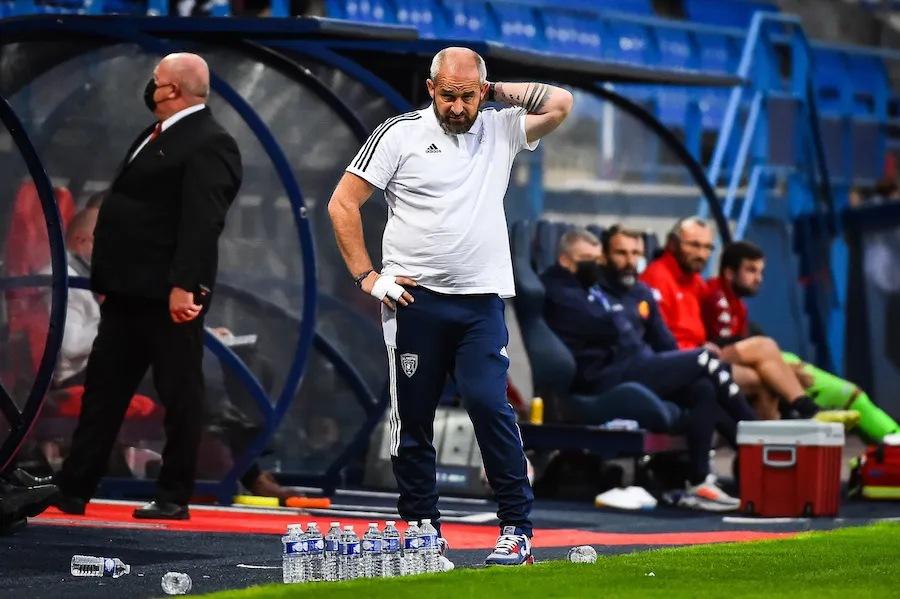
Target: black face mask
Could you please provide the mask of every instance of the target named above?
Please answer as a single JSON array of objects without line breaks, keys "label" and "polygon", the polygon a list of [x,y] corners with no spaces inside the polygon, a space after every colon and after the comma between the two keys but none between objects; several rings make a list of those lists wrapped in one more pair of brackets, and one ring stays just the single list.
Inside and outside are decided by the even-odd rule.
[{"label": "black face mask", "polygon": [[576,262],[575,276],[581,285],[586,289],[591,287],[598,282],[601,271],[601,266],[597,262],[588,260],[590,261],[584,261]]},{"label": "black face mask", "polygon": [[146,86],[143,94],[143,98],[144,102],[147,107],[151,112],[155,112],[157,105],[156,101],[154,99],[154,95],[157,89],[157,85],[152,77],[148,82]]}]

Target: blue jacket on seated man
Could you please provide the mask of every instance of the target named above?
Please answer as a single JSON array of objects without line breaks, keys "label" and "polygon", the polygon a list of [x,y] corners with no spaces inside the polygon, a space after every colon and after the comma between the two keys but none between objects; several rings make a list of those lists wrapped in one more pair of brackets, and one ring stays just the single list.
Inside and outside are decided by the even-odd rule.
[{"label": "blue jacket on seated man", "polygon": [[577,238],[578,231],[572,231],[570,254],[561,256],[560,260],[573,262],[575,272],[558,263],[549,268],[540,276],[546,291],[544,318],[547,324],[574,355],[577,367],[571,392],[585,395],[602,393],[621,381],[621,371],[636,358],[678,349],[675,339],[664,322],[650,288],[637,280],[630,288],[622,284],[617,276],[599,264],[601,254],[599,241]]},{"label": "blue jacket on seated man", "polygon": [[[678,505],[712,511],[729,511],[739,508],[740,501],[725,494],[710,477],[709,458],[713,434],[718,426],[731,443],[736,440],[737,421],[754,417],[726,367],[705,349],[682,351],[664,322],[651,289],[637,279],[638,264],[643,257],[643,240],[640,233],[615,226],[606,231],[602,242],[586,230],[572,229],[560,240],[559,261],[541,276],[545,289],[544,320],[574,355],[577,367],[572,394],[598,395],[622,383],[637,383],[682,411],[677,427],[686,439],[689,468],[686,473],[685,492]],[[614,407],[623,414],[630,413],[640,423],[647,409],[628,400]],[[586,417],[590,416],[592,405],[582,405]]]}]

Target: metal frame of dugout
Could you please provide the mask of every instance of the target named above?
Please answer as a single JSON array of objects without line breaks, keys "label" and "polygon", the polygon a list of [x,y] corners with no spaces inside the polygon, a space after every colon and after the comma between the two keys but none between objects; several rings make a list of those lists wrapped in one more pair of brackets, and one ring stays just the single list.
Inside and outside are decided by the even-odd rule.
[{"label": "metal frame of dugout", "polygon": [[[508,48],[494,43],[419,39],[414,28],[367,25],[317,18],[281,19],[220,19],[57,17],[6,18],[0,25],[3,46],[20,42],[91,40],[98,47],[128,42],[156,56],[184,50],[202,53],[204,46],[223,46],[274,67],[327,103],[362,143],[370,132],[353,110],[336,93],[302,66],[303,56],[328,65],[383,97],[398,114],[426,103],[424,84],[431,55],[447,45],[467,45],[485,57],[494,79],[551,81],[595,94],[642,122],[678,157],[700,189],[724,242],[731,238],[719,201],[700,164],[671,132],[642,107],[602,86],[607,82],[620,82],[729,87],[742,84],[737,78],[696,72],[644,68]],[[286,382],[279,397],[270,397],[243,361],[209,333],[204,344],[237,376],[263,415],[264,424],[244,456],[236,457],[229,473],[220,481],[198,481],[195,495],[216,497],[221,504],[230,504],[239,478],[275,434],[305,374],[310,352],[315,349],[334,365],[335,371],[350,387],[367,418],[344,451],[318,475],[284,476],[286,482],[331,492],[340,484],[343,468],[368,447],[369,438],[387,407],[387,389],[369,389],[349,358],[315,331],[316,308],[324,300],[317,288],[315,249],[304,201],[303,182],[297,180],[281,147],[254,108],[213,69],[210,87],[232,107],[255,136],[271,162],[290,203],[303,263],[302,306],[297,324],[299,331]],[[0,467],[8,466],[34,423],[49,388],[64,329],[68,288],[88,288],[87,279],[67,276],[62,226],[50,180],[29,136],[7,100],[2,97],[0,115],[22,155],[40,196],[50,240],[52,275],[0,279],[2,290],[38,285],[51,287],[52,309],[44,354],[25,406],[20,412],[5,389],[0,386],[0,406],[12,429],[0,447]],[[152,480],[103,479],[102,491],[110,495],[153,495]],[[643,435],[613,435],[601,443],[603,453],[640,454],[648,449]],[[279,309],[255,291],[220,283],[217,291],[265,309]],[[543,446],[566,445],[566,440],[542,433],[533,437]],[[540,189],[531,194],[532,210],[540,215]],[[28,81],[35,80],[66,57],[38,72],[28,73]],[[608,448],[613,436],[623,443],[622,447]]]}]

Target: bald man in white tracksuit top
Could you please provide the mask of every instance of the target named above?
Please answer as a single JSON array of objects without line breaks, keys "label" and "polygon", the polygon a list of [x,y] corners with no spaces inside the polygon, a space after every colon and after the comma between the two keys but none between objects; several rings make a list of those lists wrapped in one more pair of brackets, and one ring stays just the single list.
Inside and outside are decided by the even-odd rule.
[{"label": "bald man in white tracksuit top", "polygon": [[[490,565],[532,564],[530,513],[534,497],[526,475],[526,462],[513,409],[507,404],[508,334],[504,321],[504,299],[515,294],[504,202],[513,161],[520,150],[535,150],[541,137],[555,130],[568,114],[574,100],[567,90],[540,83],[490,83],[482,58],[467,48],[447,48],[435,56],[427,86],[433,101],[427,108],[390,118],[378,127],[351,161],[328,206],[341,252],[359,288],[383,301],[383,326],[390,367],[390,451],[400,493],[397,510],[405,521],[431,520],[440,533],[433,427],[434,416],[448,373],[455,381],[474,426],[487,476],[497,500],[501,531],[495,548],[485,561]],[[376,188],[384,190],[390,212],[383,236],[383,268],[376,273],[365,248],[359,209]],[[485,101],[492,101],[507,108],[480,110]],[[442,552],[447,543],[440,538]]]}]

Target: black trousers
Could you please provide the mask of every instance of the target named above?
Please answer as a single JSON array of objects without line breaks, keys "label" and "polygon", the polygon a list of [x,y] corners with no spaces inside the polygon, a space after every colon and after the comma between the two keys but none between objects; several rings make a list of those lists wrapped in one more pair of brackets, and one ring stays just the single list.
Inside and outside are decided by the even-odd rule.
[{"label": "black trousers", "polygon": [[693,470],[694,483],[699,482],[708,474],[709,462],[708,458],[714,430],[718,430],[732,446],[736,446],[737,423],[743,420],[756,420],[757,416],[731,377],[730,367],[716,358],[705,348],[690,350],[677,350],[636,358],[626,363],[613,373],[617,382],[634,382],[642,384],[662,398],[689,410],[688,427],[685,433],[688,440],[689,452]]},{"label": "black trousers", "polygon": [[108,296],[101,307],[101,319],[85,372],[85,388],[79,420],[73,436],[71,450],[57,478],[57,484],[65,494],[89,500],[104,474],[130,401],[147,371],[152,366],[154,386],[165,410],[164,425],[167,440],[162,455],[162,466],[157,482],[156,500],[186,505],[193,493],[198,449],[201,435],[205,394],[202,366],[203,352],[203,316],[186,323],[176,324],[170,318],[167,302]]}]

